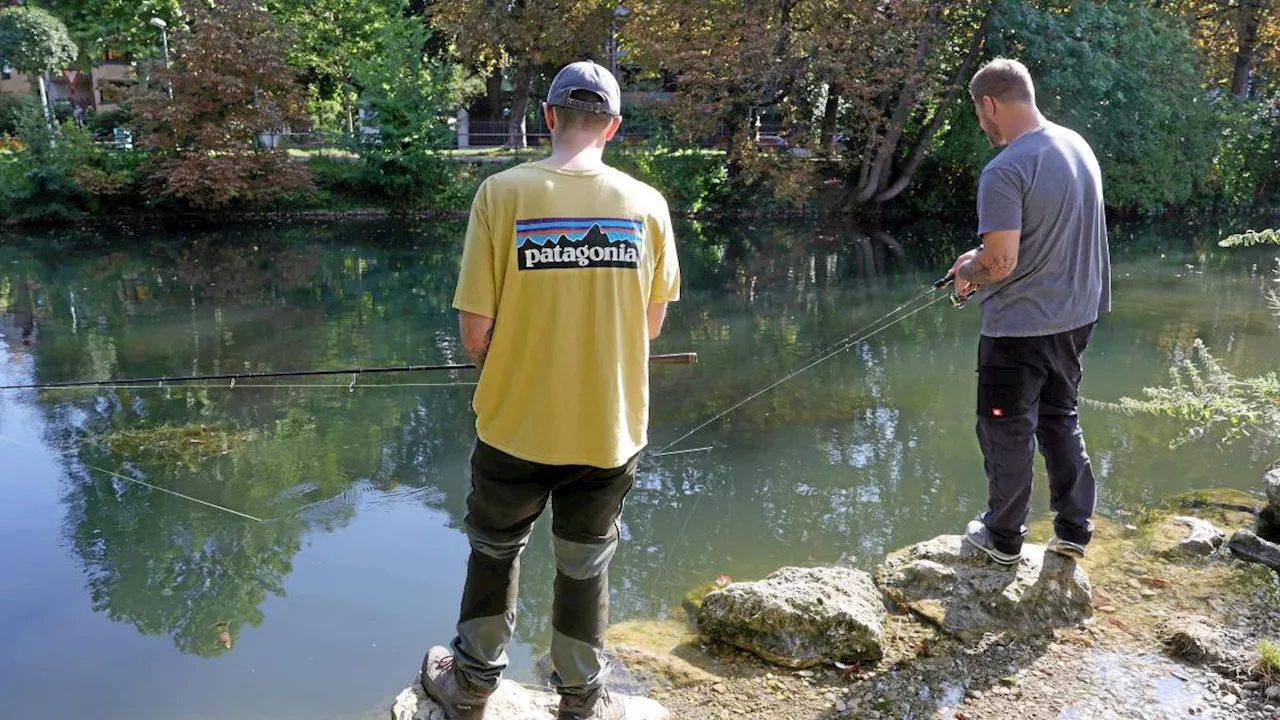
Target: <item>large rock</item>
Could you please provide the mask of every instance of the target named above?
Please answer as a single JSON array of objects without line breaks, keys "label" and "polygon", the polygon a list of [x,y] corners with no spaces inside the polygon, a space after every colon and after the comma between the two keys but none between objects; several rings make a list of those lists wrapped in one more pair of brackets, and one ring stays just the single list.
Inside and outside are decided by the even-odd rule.
[{"label": "large rock", "polygon": [[1189,516],[1174,516],[1157,525],[1152,532],[1152,545],[1154,550],[1160,554],[1172,558],[1208,557],[1221,547],[1226,536],[1212,523],[1203,519]]},{"label": "large rock", "polygon": [[1229,647],[1221,627],[1215,625],[1209,619],[1199,616],[1176,617],[1163,622],[1159,628],[1159,635],[1166,649],[1171,656],[1188,661],[1206,664],[1230,664],[1235,658],[1235,654]]},{"label": "large rock", "polygon": [[698,618],[698,629],[705,637],[727,643],[755,653],[768,661],[791,668],[802,668],[828,663],[880,659],[882,655],[884,604],[868,573],[846,568],[803,568],[787,567],[777,571],[762,581],[735,583],[705,596]]},{"label": "large rock", "polygon": [[1091,586],[1086,574],[1073,560],[1045,550],[1043,546],[1024,544],[1022,561],[1016,566],[999,566],[957,535],[946,535],[891,553],[876,571],[876,582],[885,593],[950,633],[966,636],[1007,630],[1036,631],[1075,624],[1092,616]]},{"label": "large rock", "polygon": [[[530,690],[511,681],[503,680],[487,705],[485,715],[486,720],[553,720],[558,699],[554,694]],[[426,696],[419,682],[415,681],[413,685],[402,691],[396,699],[391,712],[392,720],[446,720],[443,710]],[[628,720],[668,720],[669,712],[654,700],[616,695],[625,701]]]},{"label": "large rock", "polygon": [[1250,562],[1264,564],[1280,573],[1280,545],[1266,540],[1249,530],[1240,530],[1235,533],[1227,544],[1228,548],[1236,558]]},{"label": "large rock", "polygon": [[1266,493],[1270,507],[1280,510],[1280,467],[1267,472],[1264,476],[1264,482]]}]

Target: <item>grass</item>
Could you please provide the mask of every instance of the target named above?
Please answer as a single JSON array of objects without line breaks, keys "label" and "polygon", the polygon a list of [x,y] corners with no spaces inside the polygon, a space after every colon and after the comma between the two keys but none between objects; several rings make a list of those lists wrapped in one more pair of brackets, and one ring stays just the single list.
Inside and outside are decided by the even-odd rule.
[{"label": "grass", "polygon": [[1259,643],[1258,650],[1259,658],[1256,670],[1258,675],[1269,684],[1275,684],[1280,683],[1280,648],[1270,640],[1264,640]]}]

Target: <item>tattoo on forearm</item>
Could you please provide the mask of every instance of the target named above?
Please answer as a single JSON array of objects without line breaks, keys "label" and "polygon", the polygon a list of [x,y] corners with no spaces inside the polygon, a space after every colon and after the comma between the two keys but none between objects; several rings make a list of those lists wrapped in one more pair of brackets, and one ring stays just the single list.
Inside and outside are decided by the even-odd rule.
[{"label": "tattoo on forearm", "polygon": [[493,326],[485,334],[483,346],[477,351],[471,353],[473,361],[477,368],[483,368],[483,367],[491,341],[493,333]]},{"label": "tattoo on forearm", "polygon": [[957,272],[959,277],[969,282],[980,285],[1000,280],[1008,276],[1014,268],[1016,261],[1012,255],[1007,254],[995,255],[984,262],[980,256],[962,265]]}]

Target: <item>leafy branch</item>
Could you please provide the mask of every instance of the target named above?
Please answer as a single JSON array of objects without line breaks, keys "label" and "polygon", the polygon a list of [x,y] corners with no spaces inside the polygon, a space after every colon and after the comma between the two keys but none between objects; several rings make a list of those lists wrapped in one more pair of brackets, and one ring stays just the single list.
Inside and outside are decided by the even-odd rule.
[{"label": "leafy branch", "polygon": [[[1144,399],[1123,398],[1117,403],[1103,405],[1108,408],[1131,414],[1161,415],[1189,421],[1189,428],[1171,441],[1171,446],[1176,447],[1206,436],[1220,436],[1220,444],[1226,444],[1245,437],[1253,437],[1266,446],[1280,445],[1280,376],[1275,371],[1248,378],[1239,378],[1229,371],[1212,354],[1202,340],[1196,339],[1191,351],[1170,368],[1169,385],[1143,389]],[[1265,230],[1261,232],[1249,231],[1228,237],[1219,243],[1222,247],[1245,247],[1263,244],[1280,244],[1280,231]],[[1267,289],[1263,295],[1273,314],[1280,317],[1280,289]],[[1280,285],[1280,260],[1277,260],[1274,281]]]},{"label": "leafy branch", "polygon": [[1224,247],[1249,247],[1264,244],[1275,244],[1280,245],[1280,231],[1272,228],[1260,231],[1249,230],[1243,233],[1234,234],[1220,241],[1219,246]]},{"label": "leafy branch", "polygon": [[1170,442],[1174,448],[1205,437],[1219,436],[1222,445],[1247,437],[1255,437],[1268,444],[1274,444],[1280,432],[1280,376],[1273,372],[1249,378],[1238,378],[1217,360],[1201,340],[1197,339],[1188,355],[1170,367],[1170,381],[1168,385],[1143,389],[1144,399],[1126,398],[1105,407],[1129,414],[1161,415],[1187,421],[1190,427]]}]

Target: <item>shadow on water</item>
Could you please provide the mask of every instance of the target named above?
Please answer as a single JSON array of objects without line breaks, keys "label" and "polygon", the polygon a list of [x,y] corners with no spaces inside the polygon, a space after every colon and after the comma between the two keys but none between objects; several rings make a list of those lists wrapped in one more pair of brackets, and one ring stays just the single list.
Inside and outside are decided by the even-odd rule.
[{"label": "shadow on water", "polygon": [[[31,404],[43,419],[43,441],[62,463],[62,536],[84,575],[93,610],[195,656],[225,656],[263,622],[270,599],[283,599],[299,553],[318,536],[350,534],[363,515],[408,507],[429,511],[419,519],[453,528],[447,542],[463,547],[467,459],[474,436],[469,385],[410,387],[408,383],[466,383],[472,376],[386,377],[349,391],[347,378],[264,387],[180,386],[9,394],[1,402]],[[723,572],[752,579],[787,564],[838,563],[868,569],[887,551],[960,526],[986,500],[970,413],[977,310],[956,313],[943,303],[856,346],[718,421],[675,449],[710,446],[711,452],[645,459],[623,518],[624,541],[611,571],[615,620],[676,614],[682,592]],[[91,230],[16,237],[0,248],[0,333],[22,381],[37,381],[461,361],[451,302],[459,259],[461,224],[349,223],[154,231]],[[845,220],[832,224],[683,223],[679,229],[684,291],[654,352],[699,352],[698,367],[654,370],[652,445],[663,445],[854,333],[934,280],[973,240],[971,230],[925,220],[889,232]],[[1159,381],[1167,358],[1204,335],[1223,348],[1223,361],[1246,370],[1276,356],[1275,334],[1255,334],[1264,312],[1251,307],[1261,278],[1249,274],[1249,257],[1220,253],[1212,245],[1213,229],[1137,226],[1116,231],[1117,290],[1127,301],[1099,332],[1086,392],[1107,400]],[[1248,464],[1248,458],[1215,459],[1196,469],[1163,454],[1167,424],[1094,414],[1087,418],[1105,506],[1128,505],[1199,484]],[[532,654],[548,640],[553,574],[548,523],[540,523],[524,563],[517,639]],[[463,566],[425,567],[440,608],[455,608]],[[255,523],[94,470],[108,470],[267,520]],[[418,600],[369,591],[360,610],[371,615]],[[413,568],[413,548],[367,564]],[[323,581],[334,592],[359,579],[339,573]],[[1176,477],[1157,489],[1149,477]]]}]

